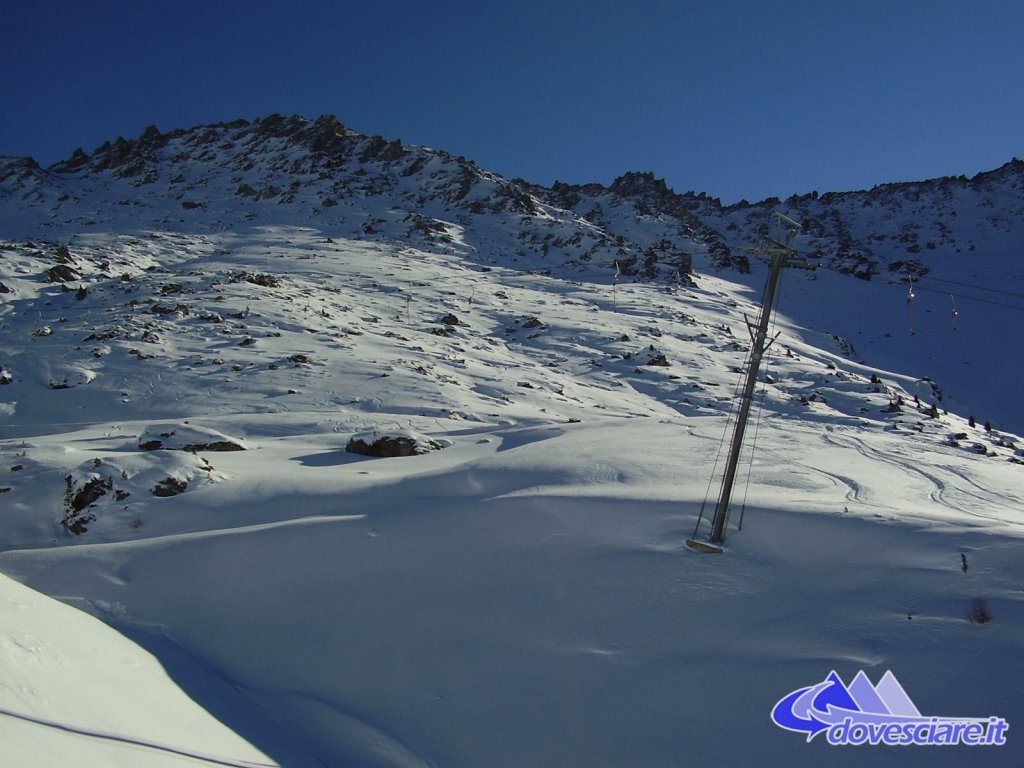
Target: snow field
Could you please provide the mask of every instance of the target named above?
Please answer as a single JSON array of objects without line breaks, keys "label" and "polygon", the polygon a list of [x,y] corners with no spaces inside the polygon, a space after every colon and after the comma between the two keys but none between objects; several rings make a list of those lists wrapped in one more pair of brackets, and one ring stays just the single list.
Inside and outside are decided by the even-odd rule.
[{"label": "snow field", "polygon": [[[269,716],[279,725],[292,752],[286,764],[446,765],[677,765],[681,754],[701,766],[717,760],[754,761],[766,750],[799,766],[826,759],[824,751],[774,727],[766,716],[779,697],[818,675],[822,664],[846,670],[895,668],[924,712],[1012,717],[1019,709],[1005,651],[1019,645],[1019,495],[989,461],[949,448],[947,462],[974,480],[952,494],[953,474],[941,475],[946,492],[906,482],[915,470],[895,458],[907,436],[853,430],[764,425],[764,449],[778,470],[763,479],[755,472],[743,531],[731,534],[726,556],[701,556],[683,548],[703,496],[721,419],[665,421],[603,418],[596,423],[451,431],[452,447],[414,459],[352,459],[306,437],[269,438],[245,453],[216,455],[231,480],[167,501],[161,517],[185,511],[184,530],[207,514],[208,530],[57,548],[4,552],[0,566],[29,584],[86,608],[158,651],[169,636],[201,674],[191,673],[196,699],[269,754],[280,734],[264,735],[251,724]],[[984,626],[968,623],[965,614],[977,590],[998,620]],[[957,754],[905,752],[900,764],[952,764]],[[744,739],[715,742],[723,713],[745,727]],[[981,486],[992,494],[985,518],[971,516],[967,504]],[[225,489],[262,478],[252,502],[244,492],[232,503]],[[235,692],[203,696],[210,679],[234,681]],[[835,466],[844,456],[855,490],[835,479]],[[827,760],[850,766],[862,755],[832,750]],[[985,759],[1011,765],[1012,744]],[[961,550],[972,564],[967,575],[959,570]],[[854,462],[844,444],[865,447]]]}]

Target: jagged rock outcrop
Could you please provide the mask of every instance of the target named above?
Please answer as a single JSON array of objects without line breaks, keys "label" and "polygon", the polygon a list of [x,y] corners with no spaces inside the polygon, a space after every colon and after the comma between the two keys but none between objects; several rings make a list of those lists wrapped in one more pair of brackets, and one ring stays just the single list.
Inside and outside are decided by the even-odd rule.
[{"label": "jagged rock outcrop", "polygon": [[417,247],[462,253],[486,263],[500,261],[531,270],[567,268],[630,279],[677,280],[695,268],[749,271],[747,252],[767,230],[775,210],[804,224],[799,247],[829,268],[862,278],[898,279],[926,274],[933,256],[971,253],[981,245],[1024,238],[1024,162],[1016,159],[995,170],[974,176],[882,185],[868,191],[816,193],[728,206],[702,192],[677,193],[651,172],[627,172],[608,185],[556,183],[549,188],[492,174],[469,160],[440,151],[355,132],[331,116],[308,118],[278,115],[163,132],[151,125],[136,139],[116,138],[88,154],[81,149],[45,170],[30,158],[0,158],[0,228],[7,238],[31,237],[43,227],[58,231],[127,221],[156,228],[185,221],[192,230],[222,230],[250,222],[311,221],[363,239],[415,243]]}]

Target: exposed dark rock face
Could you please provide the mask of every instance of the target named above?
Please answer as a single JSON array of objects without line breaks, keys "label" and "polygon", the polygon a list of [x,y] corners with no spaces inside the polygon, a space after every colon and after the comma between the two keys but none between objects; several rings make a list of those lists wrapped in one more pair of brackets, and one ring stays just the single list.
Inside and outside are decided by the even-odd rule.
[{"label": "exposed dark rock face", "polygon": [[[34,210],[40,222],[81,221],[94,225],[116,217],[118,206],[130,207],[136,223],[143,225],[149,209],[156,227],[169,202],[187,217],[190,227],[220,229],[248,221],[270,206],[291,206],[297,214],[334,222],[357,221],[359,238],[381,241],[395,238],[394,229],[366,212],[381,210],[382,199],[397,219],[408,223],[407,239],[418,246],[449,252],[462,246],[467,254],[558,268],[597,269],[630,280],[682,281],[695,269],[750,271],[747,249],[769,232],[772,212],[781,212],[803,225],[800,250],[825,267],[864,279],[920,277],[927,274],[931,255],[967,254],[997,238],[1019,238],[1024,214],[1024,162],[1016,159],[997,169],[974,176],[882,185],[866,191],[811,193],[728,205],[702,192],[676,192],[651,172],[626,172],[609,185],[556,183],[547,187],[492,174],[465,158],[379,136],[359,135],[328,114],[315,119],[275,114],[250,122],[243,120],[164,132],[151,125],[137,138],[107,141],[90,154],[78,149],[67,159],[44,170],[30,158],[0,158],[0,205]],[[51,281],[75,281],[74,262],[55,267]],[[78,206],[83,200],[121,200],[84,216]]]},{"label": "exposed dark rock face", "polygon": [[372,437],[357,436],[350,439],[346,447],[347,452],[363,455],[382,458],[389,457],[405,457],[424,454],[434,450],[439,450],[443,447],[437,442],[419,439],[405,435],[376,435]]}]

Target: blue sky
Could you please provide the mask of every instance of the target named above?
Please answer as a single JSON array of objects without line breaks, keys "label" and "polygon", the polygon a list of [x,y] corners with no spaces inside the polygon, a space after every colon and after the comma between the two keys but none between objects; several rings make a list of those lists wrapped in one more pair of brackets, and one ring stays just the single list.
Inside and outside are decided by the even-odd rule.
[{"label": "blue sky", "polygon": [[702,191],[727,201],[871,187],[878,183],[977,173],[1024,154],[1024,4],[1019,0],[777,0],[651,1],[571,0],[496,2],[297,0],[286,2],[219,0],[191,3],[150,0],[51,0],[41,3],[0,0],[5,29],[0,86],[0,154],[31,155],[45,165],[66,157],[79,145],[88,152],[109,138],[138,136],[149,123],[163,130],[270,114],[334,115],[355,130],[447,150],[504,175],[550,185],[554,181],[607,183],[628,170],[652,170],[678,191]]}]

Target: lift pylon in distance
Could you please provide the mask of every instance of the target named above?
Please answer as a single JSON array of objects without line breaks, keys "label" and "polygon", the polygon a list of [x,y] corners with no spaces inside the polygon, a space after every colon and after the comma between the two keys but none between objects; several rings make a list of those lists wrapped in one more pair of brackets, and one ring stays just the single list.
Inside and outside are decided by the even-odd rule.
[{"label": "lift pylon in distance", "polygon": [[698,519],[694,534],[686,543],[690,548],[703,553],[721,553],[729,507],[747,422],[754,397],[761,361],[765,352],[772,342],[768,337],[772,309],[774,305],[782,270],[787,267],[813,269],[816,265],[802,261],[792,243],[802,226],[782,213],[775,213],[775,230],[771,236],[765,236],[758,247],[750,250],[769,264],[770,269],[766,284],[762,306],[756,323],[746,322],[752,338],[752,346],[726,467],[709,535],[706,541],[698,538],[702,515]]}]

